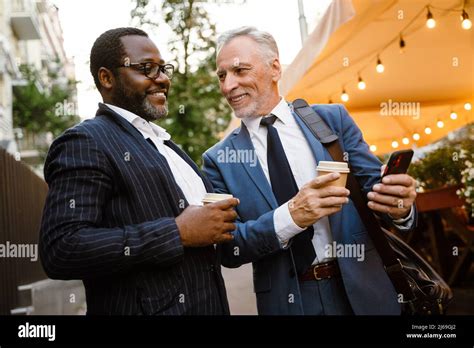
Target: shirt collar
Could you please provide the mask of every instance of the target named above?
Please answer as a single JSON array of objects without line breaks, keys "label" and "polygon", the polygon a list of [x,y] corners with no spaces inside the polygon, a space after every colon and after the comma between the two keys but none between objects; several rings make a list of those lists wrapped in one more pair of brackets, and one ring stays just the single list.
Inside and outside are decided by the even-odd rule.
[{"label": "shirt collar", "polygon": [[170,140],[171,136],[165,129],[151,122],[149,122],[132,112],[114,105],[103,103],[125,119],[139,130],[144,136],[146,138],[153,136],[157,137],[162,140]]},{"label": "shirt collar", "polygon": [[[282,96],[280,101],[274,108],[270,113],[276,116],[278,120],[279,120],[284,124],[288,124],[291,120],[293,116],[290,108],[286,100]],[[260,126],[260,122],[263,116],[257,117],[249,117],[242,119],[242,121],[250,132],[257,132]]]}]

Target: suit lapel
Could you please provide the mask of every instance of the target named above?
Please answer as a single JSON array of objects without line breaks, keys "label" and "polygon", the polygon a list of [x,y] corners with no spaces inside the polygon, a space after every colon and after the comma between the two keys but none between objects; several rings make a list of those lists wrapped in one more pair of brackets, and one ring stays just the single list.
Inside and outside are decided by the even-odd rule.
[{"label": "suit lapel", "polygon": [[[278,205],[273,193],[270,185],[258,160],[255,166],[250,165],[249,161],[241,161],[241,163],[247,173],[258,189],[267,201],[270,206],[274,209],[278,207]],[[235,137],[231,139],[233,145],[235,150],[246,150],[255,153],[255,149],[251,141],[249,133],[245,125],[242,122],[240,130]]]},{"label": "suit lapel", "polygon": [[[145,139],[141,133],[129,122],[119,115],[114,111],[103,104],[99,102],[99,109],[96,114],[96,116],[105,114],[110,117],[122,127],[126,131],[132,135],[138,142],[142,143],[145,141],[149,143],[156,150],[158,150],[155,145],[151,139]],[[170,140],[165,142],[165,144],[175,151],[183,160],[187,162],[196,173],[200,176],[204,183],[208,191],[212,191],[212,186],[209,181],[201,172],[197,166],[191,158],[173,142]]]},{"label": "suit lapel", "polygon": [[[164,175],[169,178],[174,185],[174,189],[178,196],[172,198],[173,202],[179,202],[181,199],[185,201],[185,207],[188,203],[181,189],[177,184],[168,163],[163,155],[161,155],[152,141],[144,138],[142,134],[129,122],[106,105],[99,103],[99,108],[95,116],[106,116],[119,125],[123,130],[131,135],[141,146],[141,148],[149,153],[145,155],[153,159],[162,170]],[[176,208],[181,211],[181,207],[178,208],[178,203],[176,203]]]},{"label": "suit lapel", "polygon": [[315,159],[318,163],[319,160],[331,160],[331,159],[327,157],[326,152],[323,146],[315,137],[312,133],[299,117],[293,112],[292,111],[293,116],[298,124],[307,140],[312,151]]},{"label": "suit lapel", "polygon": [[141,133],[129,122],[106,105],[99,102],[99,108],[95,116],[102,116],[104,115],[109,117],[115,122],[120,125],[120,127],[133,136],[138,142],[143,144],[145,139]]}]

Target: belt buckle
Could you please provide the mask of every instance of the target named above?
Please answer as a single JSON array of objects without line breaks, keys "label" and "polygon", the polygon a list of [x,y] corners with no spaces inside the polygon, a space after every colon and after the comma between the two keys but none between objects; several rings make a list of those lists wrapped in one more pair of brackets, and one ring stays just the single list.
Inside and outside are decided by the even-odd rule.
[{"label": "belt buckle", "polygon": [[325,279],[318,276],[318,270],[320,267],[321,266],[317,265],[313,267],[313,274],[315,278],[315,280],[319,281],[320,280]]}]

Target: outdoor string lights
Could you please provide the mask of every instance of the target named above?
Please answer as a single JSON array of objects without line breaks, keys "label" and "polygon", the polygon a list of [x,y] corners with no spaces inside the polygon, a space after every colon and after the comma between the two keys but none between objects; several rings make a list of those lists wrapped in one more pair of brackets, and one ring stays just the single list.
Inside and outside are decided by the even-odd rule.
[{"label": "outdoor string lights", "polygon": [[[442,118],[445,113],[441,113],[436,119],[436,127],[442,129],[445,125],[445,121],[442,120]],[[452,120],[456,120],[458,117],[458,113],[456,112],[454,107],[450,107],[449,118]],[[431,135],[433,131],[433,127],[428,126],[430,125],[425,125],[423,132],[425,136]],[[422,136],[419,132],[415,130],[411,137],[415,143],[420,140]],[[462,104],[462,108],[467,111],[472,110],[472,104],[469,102]],[[399,142],[392,138],[391,143],[391,147],[395,149],[399,147]],[[402,144],[407,145],[410,143],[410,137],[404,136],[402,139]],[[369,149],[373,152],[377,151],[377,145],[370,145]]]},{"label": "outdoor string lights", "polygon": [[[407,45],[404,33],[416,20],[422,16],[426,16],[426,27],[431,30],[435,28],[438,24],[433,14],[433,10],[455,13],[459,13],[460,17],[460,26],[465,30],[470,30],[472,27],[472,23],[466,10],[465,1],[461,9],[442,9],[429,4],[420,11],[414,17],[406,26],[375,55],[375,69],[378,74],[383,74],[385,67],[382,60],[383,52],[391,45],[398,42],[400,53],[402,53],[407,49]],[[362,71],[371,66],[373,61],[373,57],[365,66],[358,70],[356,79],[358,89],[362,91],[366,89],[367,83],[361,77]],[[411,137],[415,142],[421,139],[420,132],[415,131],[410,137],[407,136],[403,137],[402,142],[404,145],[408,145]],[[346,87],[343,87],[340,96],[341,101],[345,103],[349,101],[350,96],[347,92]],[[443,128],[446,122],[441,119],[437,119],[435,127],[439,128]],[[452,109],[448,117],[452,120],[458,119],[458,114]],[[432,128],[426,125],[423,131],[424,134],[429,135],[432,133]],[[469,111],[473,108],[470,102],[464,103],[464,110]],[[392,141],[392,148],[399,148],[399,142],[394,139]],[[369,148],[373,152],[377,151],[377,146],[373,144]],[[332,96],[336,93],[331,93],[327,100],[332,104]],[[345,83],[343,86],[349,85],[349,83]]]}]

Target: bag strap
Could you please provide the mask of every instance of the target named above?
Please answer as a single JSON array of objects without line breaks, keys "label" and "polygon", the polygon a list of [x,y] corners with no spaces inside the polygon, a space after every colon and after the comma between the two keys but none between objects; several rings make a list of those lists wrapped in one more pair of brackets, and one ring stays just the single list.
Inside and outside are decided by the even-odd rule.
[{"label": "bag strap", "polygon": [[[380,256],[385,269],[394,286],[398,294],[402,294],[404,302],[413,301],[415,296],[403,271],[401,263],[394,251],[390,246],[384,232],[372,211],[368,208],[366,195],[362,192],[361,188],[356,178],[351,172],[348,176],[346,186],[350,193],[350,197],[354,204]],[[346,162],[337,136],[326,123],[304,99],[296,99],[293,103],[293,109],[296,114],[305,124],[328,151],[334,161]]]}]

